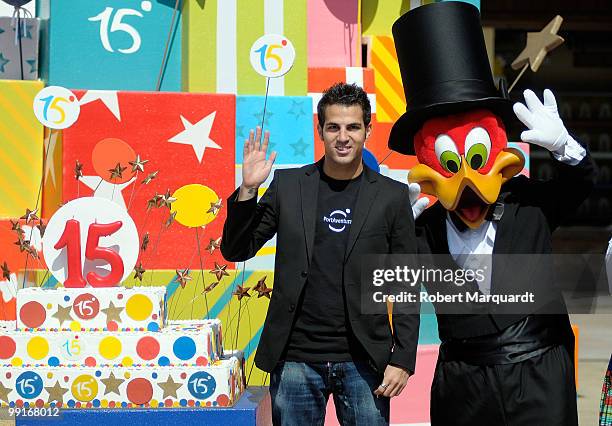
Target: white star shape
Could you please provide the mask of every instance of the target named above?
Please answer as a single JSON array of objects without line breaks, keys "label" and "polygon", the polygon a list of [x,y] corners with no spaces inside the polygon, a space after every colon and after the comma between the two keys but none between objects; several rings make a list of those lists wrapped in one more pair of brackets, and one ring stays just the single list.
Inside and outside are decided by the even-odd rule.
[{"label": "white star shape", "polygon": [[45,167],[45,172],[44,170],[45,178],[45,183],[47,183],[48,177],[50,175],[54,187],[57,188],[56,182],[56,178],[54,165],[54,153],[57,142],[58,131],[50,130],[48,139],[46,140]]},{"label": "white star shape", "polygon": [[133,177],[127,182],[119,184],[114,184],[102,179],[100,176],[84,176],[80,178],[81,182],[94,191],[93,196],[107,199],[114,202],[127,211],[125,200],[123,196],[122,191],[132,183],[137,178]]},{"label": "white star shape", "polygon": [[222,149],[221,147],[210,138],[210,133],[215,119],[216,111],[215,111],[194,124],[191,123],[181,115],[180,117],[185,128],[184,130],[168,140],[169,142],[190,145],[192,146],[199,161],[201,163],[206,148]]},{"label": "white star shape", "polygon": [[117,119],[119,121],[121,121],[120,110],[117,94],[117,91],[99,90],[88,90],[79,101],[80,105],[84,105],[93,101],[100,100]]}]

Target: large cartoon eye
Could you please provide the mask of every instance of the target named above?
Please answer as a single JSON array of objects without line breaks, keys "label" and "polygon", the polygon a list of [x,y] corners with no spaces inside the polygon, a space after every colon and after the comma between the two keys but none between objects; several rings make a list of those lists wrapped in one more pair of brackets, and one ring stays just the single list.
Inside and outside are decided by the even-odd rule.
[{"label": "large cartoon eye", "polygon": [[435,153],[443,168],[447,171],[453,173],[457,173],[461,166],[461,157],[460,157],[456,146],[453,140],[447,134],[442,134],[437,136],[435,143]]},{"label": "large cartoon eye", "polygon": [[465,156],[467,163],[472,169],[477,170],[483,167],[487,163],[491,147],[490,137],[487,131],[481,127],[474,127],[467,135],[465,141]]}]

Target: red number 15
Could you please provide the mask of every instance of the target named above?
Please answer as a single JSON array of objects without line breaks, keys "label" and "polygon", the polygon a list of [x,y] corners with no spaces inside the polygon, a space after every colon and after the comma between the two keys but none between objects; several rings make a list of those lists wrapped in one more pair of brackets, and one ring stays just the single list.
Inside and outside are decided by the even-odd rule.
[{"label": "red number 15", "polygon": [[110,287],[119,283],[123,277],[124,271],[124,265],[122,260],[118,253],[109,248],[99,247],[99,239],[104,236],[108,236],[114,233],[122,227],[122,222],[118,221],[107,224],[102,224],[94,223],[89,225],[85,255],[86,259],[93,260],[101,259],[107,262],[110,266],[111,272],[107,275],[102,277],[94,272],[88,272],[86,281],[83,276],[81,264],[81,249],[80,224],[77,220],[71,219],[66,222],[64,231],[58,242],[53,247],[58,250],[65,247],[67,251],[67,266],[68,270],[67,277],[64,283],[64,287],[85,287],[88,281],[92,287]]}]

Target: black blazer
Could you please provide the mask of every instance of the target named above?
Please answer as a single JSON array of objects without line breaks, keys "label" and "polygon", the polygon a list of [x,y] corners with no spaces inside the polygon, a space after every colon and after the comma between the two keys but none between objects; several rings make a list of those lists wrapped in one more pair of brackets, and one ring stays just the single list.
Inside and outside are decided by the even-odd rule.
[{"label": "black blazer", "polygon": [[[298,302],[307,279],[314,241],[318,192],[320,176],[317,163],[300,168],[277,170],[269,187],[258,203],[255,198],[237,203],[237,189],[228,199],[228,209],[221,245],[221,252],[226,259],[237,262],[252,258],[265,242],[277,234],[277,244],[275,262],[274,288],[255,360],[257,366],[270,373],[280,359],[290,336]],[[361,309],[361,254],[416,253],[417,247],[413,218],[407,186],[383,176],[364,166],[364,178],[356,201],[344,259],[343,277],[338,277],[344,288],[349,326],[370,357],[370,364],[381,373],[389,362],[414,372],[419,328],[419,315],[393,315],[393,334],[387,314],[363,315]]]},{"label": "black blazer", "polygon": [[[594,184],[596,169],[589,152],[578,165],[572,166],[553,159],[556,169],[556,177],[548,181],[540,181],[520,176],[511,179],[502,186],[499,201],[503,206],[503,214],[498,223],[494,245],[491,284],[492,294],[517,293],[517,285],[519,290],[532,289],[547,297],[545,304],[540,303],[532,312],[508,313],[508,305],[488,307],[485,314],[438,315],[438,327],[441,340],[461,339],[495,333],[531,314],[536,314],[540,320],[556,326],[563,344],[573,352],[573,336],[564,302],[560,291],[554,287],[554,275],[551,268],[541,268],[538,280],[529,277],[521,264],[510,267],[496,255],[507,254],[552,254],[551,234],[563,220],[574,212],[588,196]],[[448,255],[449,250],[446,232],[447,211],[438,203],[425,211],[416,221],[416,229],[419,240],[419,252]],[[541,256],[537,260],[549,262],[551,257]],[[455,264],[449,254],[449,263]]]}]

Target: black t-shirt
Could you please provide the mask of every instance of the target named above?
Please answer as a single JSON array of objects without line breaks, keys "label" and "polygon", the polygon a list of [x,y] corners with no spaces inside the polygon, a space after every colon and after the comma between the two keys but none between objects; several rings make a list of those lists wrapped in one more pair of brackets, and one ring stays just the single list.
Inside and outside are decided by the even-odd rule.
[{"label": "black t-shirt", "polygon": [[317,218],[313,253],[308,278],[298,305],[294,324],[287,348],[285,359],[289,361],[322,362],[334,362],[349,361],[356,357],[362,358],[360,345],[356,341],[347,324],[345,297],[342,283],[343,263],[350,228],[353,216],[353,210],[361,184],[363,174],[351,180],[336,180],[325,175],[321,167],[317,206]]}]

